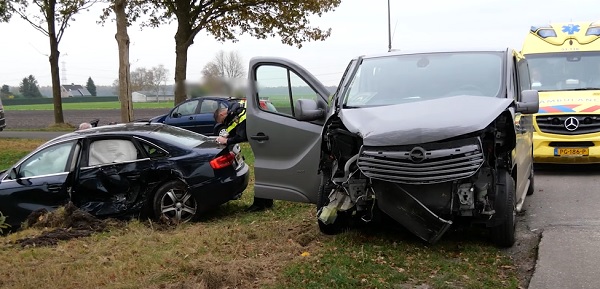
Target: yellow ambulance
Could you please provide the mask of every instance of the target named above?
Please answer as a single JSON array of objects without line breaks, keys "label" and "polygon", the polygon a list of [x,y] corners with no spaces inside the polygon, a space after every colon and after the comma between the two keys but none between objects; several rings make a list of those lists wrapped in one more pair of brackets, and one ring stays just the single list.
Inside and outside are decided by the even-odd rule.
[{"label": "yellow ambulance", "polygon": [[600,163],[600,21],[592,22],[558,23],[541,26],[532,26],[524,42],[522,51],[529,65],[532,89],[538,90],[540,98],[539,111],[534,118],[533,150],[535,163]]}]

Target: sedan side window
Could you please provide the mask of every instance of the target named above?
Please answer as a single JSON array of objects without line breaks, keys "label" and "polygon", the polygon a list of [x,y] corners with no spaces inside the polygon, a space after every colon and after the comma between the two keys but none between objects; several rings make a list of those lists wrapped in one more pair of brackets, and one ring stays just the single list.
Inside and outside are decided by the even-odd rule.
[{"label": "sedan side window", "polygon": [[219,107],[219,101],[207,99],[205,100],[203,100],[201,104],[200,113],[214,113]]},{"label": "sedan side window", "polygon": [[165,151],[147,143],[143,142],[142,145],[142,146],[150,158],[159,158],[168,156],[168,155]]},{"label": "sedan side window", "polygon": [[33,155],[20,165],[19,170],[19,177],[30,177],[54,174],[67,172],[67,164],[74,142],[67,142],[47,147]]},{"label": "sedan side window", "polygon": [[118,163],[132,161],[140,158],[138,150],[131,141],[122,139],[109,139],[107,140],[98,140],[91,143],[89,150],[89,166],[102,165],[100,164]]},{"label": "sedan side window", "polygon": [[197,106],[198,106],[199,102],[200,101],[191,101],[181,104],[174,112],[178,114],[180,115],[178,116],[185,116],[195,114]]}]

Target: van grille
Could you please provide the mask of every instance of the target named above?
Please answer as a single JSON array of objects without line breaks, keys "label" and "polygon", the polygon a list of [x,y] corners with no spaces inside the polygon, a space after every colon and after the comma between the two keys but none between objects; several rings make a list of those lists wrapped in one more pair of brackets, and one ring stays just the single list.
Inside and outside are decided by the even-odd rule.
[{"label": "van grille", "polygon": [[417,145],[390,147],[372,147],[362,146],[358,161],[358,167],[365,176],[391,182],[409,184],[428,184],[446,182],[470,177],[475,174],[484,162],[481,141],[478,137],[445,142],[440,142]]},{"label": "van grille", "polygon": [[576,135],[600,132],[600,115],[541,115],[536,117],[537,124],[541,132],[548,133],[566,135]]}]

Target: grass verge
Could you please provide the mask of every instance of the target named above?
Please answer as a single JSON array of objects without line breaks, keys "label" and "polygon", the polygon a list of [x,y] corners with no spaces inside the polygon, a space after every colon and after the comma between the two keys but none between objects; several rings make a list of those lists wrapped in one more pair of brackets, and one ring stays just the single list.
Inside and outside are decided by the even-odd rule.
[{"label": "grass verge", "polygon": [[46,140],[15,139],[9,139],[0,139],[0,148],[2,148],[0,151],[0,171],[8,168],[20,159],[36,148],[42,144],[46,142]]},{"label": "grass verge", "polygon": [[[254,181],[252,177],[250,185],[240,200],[232,201],[218,208],[195,223],[181,225],[176,228],[166,228],[148,220],[134,220],[87,237],[58,242],[56,246],[20,246],[19,240],[40,235],[51,228],[32,228],[0,238],[0,261],[8,265],[1,272],[0,287],[5,288],[256,288],[517,288],[519,279],[511,259],[474,233],[458,232],[448,234],[436,245],[428,246],[398,227],[368,226],[334,236],[321,235],[315,220],[314,205],[277,201],[273,209],[256,213],[247,213],[243,210],[251,203]],[[0,139],[0,147],[9,147],[18,154],[33,148],[37,143],[33,141]],[[247,163],[254,164],[254,158],[248,146],[244,144],[243,148]],[[0,165],[8,166],[4,160]]]}]

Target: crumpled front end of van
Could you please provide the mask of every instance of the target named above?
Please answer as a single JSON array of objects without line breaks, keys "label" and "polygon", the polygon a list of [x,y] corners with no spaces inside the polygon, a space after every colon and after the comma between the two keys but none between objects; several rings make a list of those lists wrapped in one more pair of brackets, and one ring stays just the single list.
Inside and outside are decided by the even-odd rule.
[{"label": "crumpled front end of van", "polygon": [[[510,111],[511,100],[490,97],[458,96],[427,101],[377,107],[345,109],[330,118],[325,129],[321,167],[324,177],[318,215],[321,229],[328,230],[346,223],[351,216],[357,216],[364,221],[371,221],[379,210],[392,218],[420,238],[431,243],[436,242],[450,227],[456,219],[465,218],[491,227],[502,221],[502,209],[496,206],[495,173],[498,169],[510,168],[511,154],[515,146],[514,114]],[[460,112],[450,108],[459,102],[463,108]]]}]

